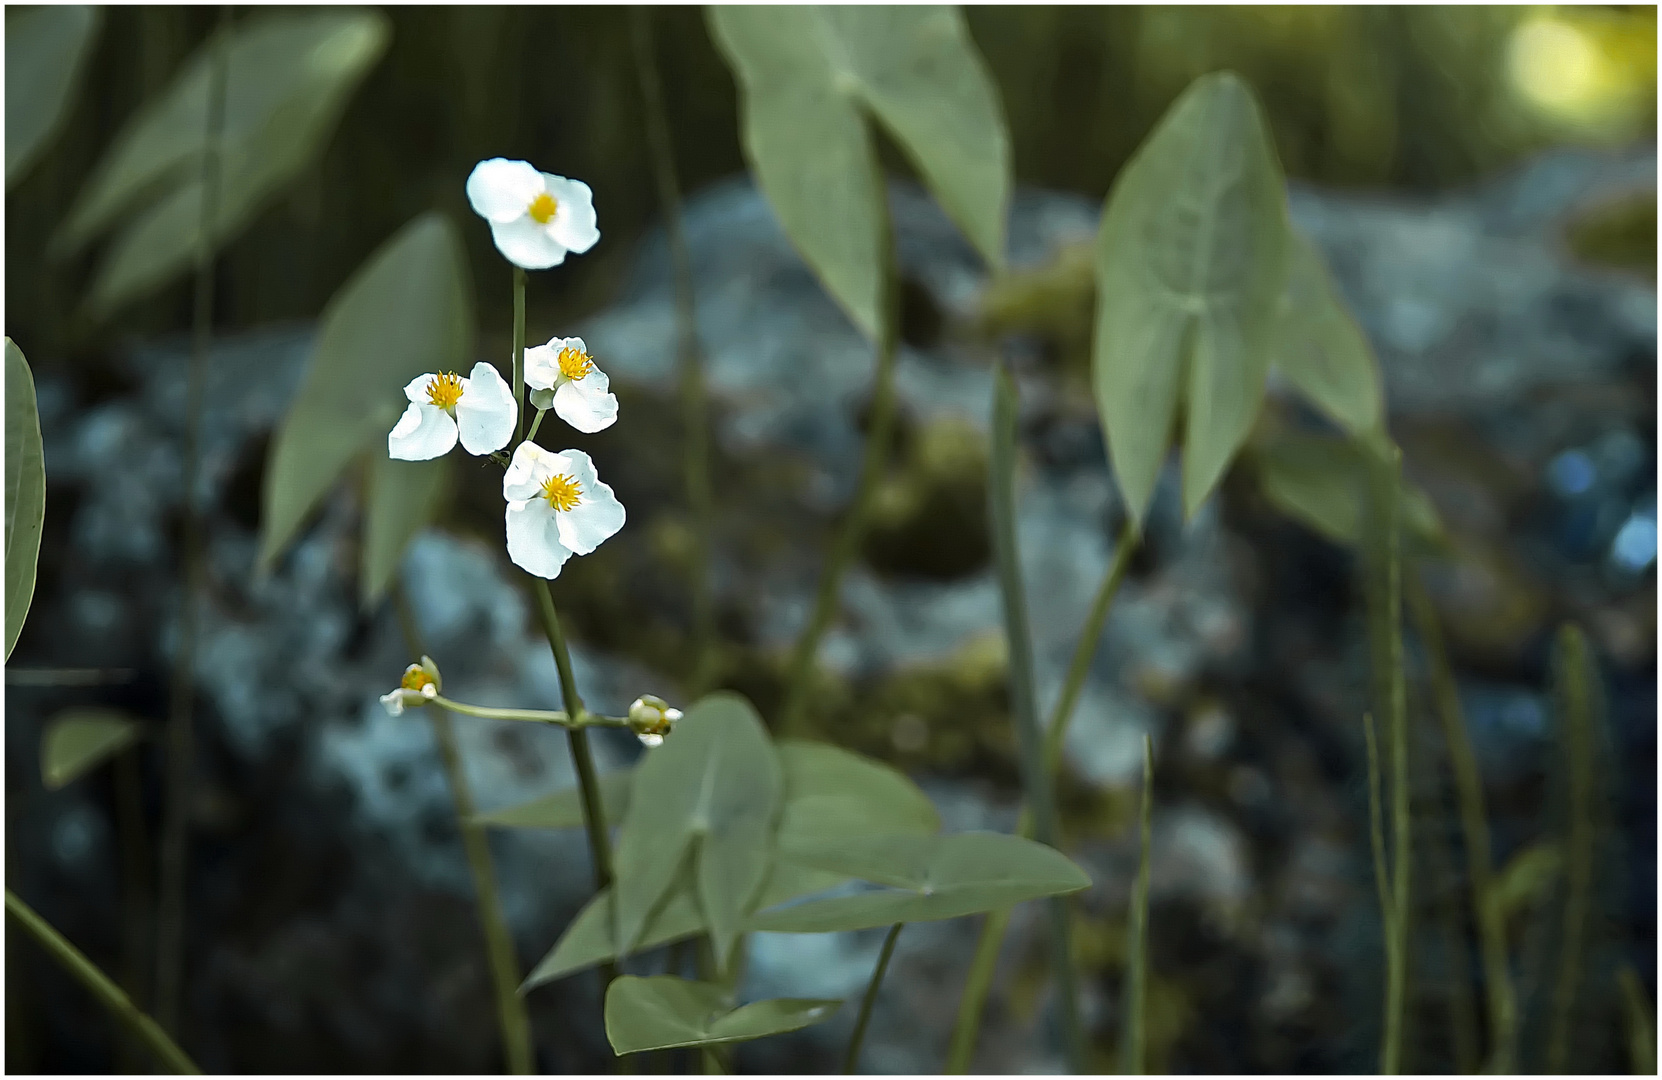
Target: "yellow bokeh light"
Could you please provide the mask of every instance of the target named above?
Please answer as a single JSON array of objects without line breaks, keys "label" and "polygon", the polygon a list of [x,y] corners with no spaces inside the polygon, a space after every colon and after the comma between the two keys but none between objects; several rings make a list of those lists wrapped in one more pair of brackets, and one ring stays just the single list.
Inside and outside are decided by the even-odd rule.
[{"label": "yellow bokeh light", "polygon": [[1546,111],[1572,116],[1581,116],[1598,109],[1603,103],[1607,82],[1606,61],[1599,47],[1578,28],[1562,20],[1547,15],[1526,20],[1513,31],[1508,49],[1509,72],[1514,85],[1527,100]]}]

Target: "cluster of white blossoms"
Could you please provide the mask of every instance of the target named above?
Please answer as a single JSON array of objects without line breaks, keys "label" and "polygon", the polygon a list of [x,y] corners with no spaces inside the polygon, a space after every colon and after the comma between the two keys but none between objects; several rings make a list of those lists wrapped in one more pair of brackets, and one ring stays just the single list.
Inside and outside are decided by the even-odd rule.
[{"label": "cluster of white blossoms", "polygon": [[[526,439],[516,447],[503,480],[508,552],[513,562],[536,576],[554,579],[571,555],[587,555],[622,527],[626,513],[609,486],[599,481],[591,457],[577,449],[554,453]],[[544,269],[561,264],[567,252],[585,253],[599,238],[591,190],[581,182],[538,171],[527,162],[495,158],[478,163],[465,185],[472,208],[490,223],[496,247],[509,261],[524,269]],[[403,389],[410,404],[388,436],[389,456],[401,460],[427,460],[448,454],[459,441],[466,452],[481,457],[502,451],[514,437],[518,408],[513,391],[492,365],[481,361],[466,378],[450,372],[422,374]],[[618,402],[582,339],[571,336],[524,350],[524,382],[539,413],[549,409],[579,432],[594,433],[611,426],[617,418]]]}]

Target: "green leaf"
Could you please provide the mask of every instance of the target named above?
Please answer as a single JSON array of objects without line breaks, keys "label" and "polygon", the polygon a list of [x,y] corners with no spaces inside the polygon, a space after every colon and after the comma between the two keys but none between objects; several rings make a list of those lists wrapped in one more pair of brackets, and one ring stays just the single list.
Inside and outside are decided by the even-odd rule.
[{"label": "green leaf", "polygon": [[740,1042],[797,1030],[828,1018],[842,1003],[838,1000],[812,999],[771,999],[733,1008],[723,987],[666,976],[621,976],[609,986],[605,1006],[606,1033],[616,1054],[692,1046],[703,1046]]},{"label": "green leaf", "polygon": [[268,569],[349,462],[366,450],[385,455],[385,438],[407,405],[401,390],[408,381],[424,373],[463,369],[473,335],[465,257],[453,225],[440,213],[431,212],[414,219],[376,251],[331,300],[322,317],[315,346],[294,401],[279,428],[264,481],[260,569]]},{"label": "green leaf", "polygon": [[991,833],[969,833],[943,837],[890,836],[835,842],[794,851],[791,858],[813,868],[892,886],[885,890],[818,900],[756,913],[748,924],[751,930],[802,933],[831,932],[951,918],[998,909],[1029,900],[1075,892],[1090,886],[1090,879],[1079,867],[1056,850],[1020,837]]},{"label": "green leaf", "polygon": [[101,22],[101,11],[83,4],[10,9],[6,17],[5,127],[6,147],[6,185],[8,189],[32,167],[66,118],[87,56]]},{"label": "green leaf", "polygon": [[5,657],[9,659],[25,620],[32,600],[45,504],[45,478],[42,445],[32,373],[20,349],[8,336],[5,340],[5,560]]},{"label": "green leaf", "polygon": [[909,779],[889,766],[835,746],[798,740],[781,740],[775,745],[784,774],[785,800],[776,841],[782,857],[798,846],[839,837],[855,838],[875,834],[916,832],[930,835],[941,828],[938,814],[929,799]]},{"label": "green leaf", "polygon": [[378,446],[369,452],[364,531],[361,550],[360,599],[366,611],[378,602],[392,582],[407,545],[419,531],[435,519],[452,487],[453,473],[450,456],[419,462],[393,460]]},{"label": "green leaf", "polygon": [[1515,854],[1496,875],[1490,889],[1489,900],[1503,922],[1510,919],[1514,914],[1532,907],[1544,899],[1563,871],[1563,852],[1560,845],[1554,842],[1542,842],[1527,847]]},{"label": "green leaf", "polygon": [[[556,829],[585,827],[584,814],[580,788],[568,787],[525,803],[474,816],[475,823],[493,826]],[[633,769],[622,769],[600,775],[598,779],[607,825],[615,825],[622,820],[629,804]]]},{"label": "green leaf", "polygon": [[[580,970],[618,958],[612,924],[612,890],[599,891],[577,915],[551,951],[538,963],[520,988],[522,992]],[[633,951],[639,952],[705,932],[706,928],[693,893],[692,884],[682,873],[667,898],[650,917],[640,942]],[[776,860],[755,906],[769,906],[835,887],[849,880],[845,876]]]},{"label": "green leaf", "polygon": [[48,791],[60,788],[112,757],[139,739],[143,730],[139,723],[126,714],[113,709],[86,707],[66,710],[49,719],[43,734],[41,756],[43,781]]},{"label": "green leaf", "polygon": [[[281,184],[316,153],[356,84],[380,56],[391,33],[386,18],[375,12],[315,10],[303,13],[264,14],[246,19],[234,30],[227,59],[225,107],[220,141],[228,167],[224,193],[228,203],[242,202],[242,190],[249,179],[274,180],[256,163],[272,158],[279,167],[275,179]],[[205,143],[211,69],[222,38],[212,34],[163,93],[140,108],[114,140],[76,200],[53,246],[59,254],[69,255],[132,214],[133,207],[196,182]]]},{"label": "green leaf", "polygon": [[711,33],[735,74],[741,90],[741,133],[747,160],[787,234],[828,290],[869,337],[879,337],[886,215],[879,171],[864,118],[865,109],[881,120],[914,163],[938,200],[994,267],[1001,266],[1011,170],[1009,142],[993,86],[956,9],[940,7],[797,7],[712,5],[706,9]]},{"label": "green leaf", "polygon": [[1251,427],[1260,404],[1285,276],[1286,211],[1283,178],[1260,111],[1248,86],[1232,73],[1214,73],[1197,80],[1178,98],[1117,178],[1108,197],[1098,238],[1097,303],[1093,364],[1095,393],[1116,477],[1132,516],[1141,523],[1171,441],[1183,401],[1183,501],[1190,516],[1208,496]]},{"label": "green leaf", "polygon": [[[1335,542],[1350,545],[1359,543],[1366,477],[1365,458],[1351,440],[1294,432],[1278,432],[1255,439],[1252,448],[1263,493],[1279,509]],[[1443,530],[1433,505],[1421,489],[1404,479],[1401,492],[1404,530],[1420,548],[1435,548],[1443,542]]]},{"label": "green leaf", "polygon": [[1290,229],[1287,250],[1287,284],[1278,306],[1274,337],[1274,362],[1281,372],[1311,403],[1352,434],[1361,435],[1379,430],[1383,424],[1383,390],[1378,366],[1368,341],[1343,304],[1319,255],[1306,239]]},{"label": "green leaf", "polygon": [[749,702],[734,694],[717,692],[692,706],[663,745],[647,755],[635,770],[630,806],[620,831],[615,860],[617,938],[624,952],[631,951],[644,935],[649,916],[667,894],[684,859],[692,857],[698,897],[719,962],[724,964],[750,905],[766,878],[783,785],[779,761],[764,727]]}]

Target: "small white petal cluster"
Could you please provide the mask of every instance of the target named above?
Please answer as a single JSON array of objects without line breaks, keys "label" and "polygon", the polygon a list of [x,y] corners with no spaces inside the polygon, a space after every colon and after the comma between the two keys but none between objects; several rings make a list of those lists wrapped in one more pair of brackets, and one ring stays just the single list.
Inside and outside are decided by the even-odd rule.
[{"label": "small white petal cluster", "polygon": [[410,404],[388,436],[389,456],[395,459],[417,461],[444,456],[460,441],[467,453],[484,456],[504,448],[513,435],[516,408],[512,391],[493,366],[480,361],[466,378],[447,373],[429,373],[415,378],[403,389]]},{"label": "small white petal cluster", "polygon": [[512,561],[535,576],[555,579],[570,555],[587,555],[623,527],[626,512],[608,485],[599,481],[591,459],[579,449],[553,453],[529,441],[519,444],[503,479],[503,495],[507,502],[506,519],[507,550]]},{"label": "small white petal cluster", "polygon": [[496,247],[507,260],[524,269],[547,269],[562,263],[568,251],[580,254],[590,249],[599,238],[591,189],[584,183],[538,170],[527,162],[496,158],[479,162],[467,180],[466,191],[473,210],[489,222]]}]

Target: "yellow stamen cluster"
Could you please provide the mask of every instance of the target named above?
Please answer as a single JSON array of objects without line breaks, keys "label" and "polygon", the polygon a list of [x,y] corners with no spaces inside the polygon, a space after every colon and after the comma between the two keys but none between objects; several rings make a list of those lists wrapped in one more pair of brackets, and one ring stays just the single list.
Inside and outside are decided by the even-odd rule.
[{"label": "yellow stamen cluster", "polygon": [[578,505],[581,500],[581,491],[575,478],[567,474],[550,477],[542,486],[541,494],[548,502],[552,508],[561,511],[569,511]]},{"label": "yellow stamen cluster", "polygon": [[577,348],[566,346],[560,350],[557,359],[561,374],[564,378],[574,381],[581,379],[595,369],[592,357]]},{"label": "yellow stamen cluster", "polygon": [[539,224],[545,225],[555,216],[557,209],[557,201],[551,196],[545,192],[537,196],[528,206],[527,213]]},{"label": "yellow stamen cluster", "polygon": [[447,410],[455,407],[464,392],[460,377],[453,373],[436,374],[428,383],[427,393],[432,406]]},{"label": "yellow stamen cluster", "polygon": [[400,684],[402,689],[420,692],[429,685],[436,685],[432,677],[421,665],[411,664],[405,671]]}]

